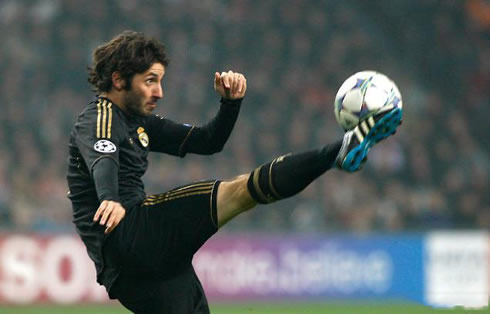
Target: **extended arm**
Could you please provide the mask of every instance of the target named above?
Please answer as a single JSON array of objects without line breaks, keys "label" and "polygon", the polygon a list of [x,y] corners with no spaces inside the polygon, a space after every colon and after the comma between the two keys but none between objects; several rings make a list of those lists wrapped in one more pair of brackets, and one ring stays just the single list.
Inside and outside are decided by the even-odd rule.
[{"label": "extended arm", "polygon": [[222,150],[232,131],[238,116],[241,104],[246,91],[246,79],[242,74],[230,72],[215,73],[214,84],[216,92],[221,96],[221,105],[217,114],[213,119],[203,126],[192,126],[184,124],[178,124],[170,120],[156,116],[150,117],[148,130],[150,137],[150,150],[167,153],[183,157],[187,153],[193,153],[206,155],[215,153]]},{"label": "extended arm", "polygon": [[219,111],[215,117],[205,125],[201,127],[192,127],[186,139],[181,148],[179,155],[183,155],[188,152],[190,153],[203,154],[207,155],[219,152],[222,150],[232,131],[238,116],[242,99],[234,100],[222,99]]},{"label": "extended arm", "polygon": [[245,77],[242,74],[229,71],[220,73],[216,72],[214,79],[214,89],[221,97],[221,106],[217,115],[209,123],[202,127],[195,130],[192,130],[187,141],[183,146],[183,150],[193,153],[206,154],[216,153],[221,151],[229,137],[237,119],[241,103],[246,92],[247,86]]}]

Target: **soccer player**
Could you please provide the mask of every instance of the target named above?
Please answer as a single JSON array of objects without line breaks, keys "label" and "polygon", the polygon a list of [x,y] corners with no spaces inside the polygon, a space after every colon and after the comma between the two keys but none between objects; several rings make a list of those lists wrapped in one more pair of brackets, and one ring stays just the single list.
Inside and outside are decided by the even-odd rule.
[{"label": "soccer player", "polygon": [[106,287],[110,297],[118,299],[124,306],[136,313],[210,313],[205,294],[192,266],[193,255],[218,229],[235,216],[259,204],[266,204],[297,194],[318,177],[332,167],[352,172],[361,168],[372,145],[394,133],[401,120],[401,111],[396,109],[379,114],[354,130],[346,133],[342,140],[311,151],[281,156],[247,173],[225,181],[215,180],[195,182],[157,195],[145,196],[142,178],[148,166],[148,152],[159,152],[181,157],[188,153],[201,154],[213,154],[221,151],[233,128],[247,89],[245,76],[231,71],[214,74],[214,89],[221,98],[221,104],[215,117],[202,127],[177,123],[152,113],[163,96],[162,82],[168,63],[164,46],[157,40],[132,31],[126,31],[95,49],[88,79],[97,94],[79,116],[70,136],[67,179],[75,226],[97,270],[97,281]]}]

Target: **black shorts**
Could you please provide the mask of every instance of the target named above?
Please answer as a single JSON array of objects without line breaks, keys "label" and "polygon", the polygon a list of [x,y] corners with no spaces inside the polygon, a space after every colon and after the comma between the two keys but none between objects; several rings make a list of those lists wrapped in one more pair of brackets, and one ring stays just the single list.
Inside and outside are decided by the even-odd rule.
[{"label": "black shorts", "polygon": [[154,280],[131,278],[125,276],[121,276],[116,283],[115,288],[117,292],[119,301],[128,309],[134,313],[143,314],[154,314],[158,313],[171,314],[181,314],[185,313],[202,314],[209,314],[210,310],[208,304],[204,291],[200,282],[194,271],[193,266],[171,278],[163,280]]},{"label": "black shorts", "polygon": [[127,210],[125,217],[117,227],[104,246],[104,258],[110,265],[118,265],[121,274],[109,292],[111,298],[117,298],[124,305],[137,313],[209,313],[207,302],[201,285],[192,267],[192,258],[199,248],[218,230],[216,202],[218,187],[221,181],[202,181],[174,189],[165,193],[150,196],[140,205]]}]

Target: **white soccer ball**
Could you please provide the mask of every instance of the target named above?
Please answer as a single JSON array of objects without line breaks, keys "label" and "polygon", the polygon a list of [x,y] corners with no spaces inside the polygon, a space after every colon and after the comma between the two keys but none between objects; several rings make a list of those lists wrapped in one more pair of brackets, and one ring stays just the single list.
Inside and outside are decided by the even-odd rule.
[{"label": "white soccer ball", "polygon": [[334,109],[336,119],[339,124],[344,130],[348,130],[352,129],[365,119],[377,113],[380,113],[397,107],[402,109],[402,97],[395,83],[383,74],[373,71],[362,71],[351,76],[342,84],[337,93],[335,98]]}]

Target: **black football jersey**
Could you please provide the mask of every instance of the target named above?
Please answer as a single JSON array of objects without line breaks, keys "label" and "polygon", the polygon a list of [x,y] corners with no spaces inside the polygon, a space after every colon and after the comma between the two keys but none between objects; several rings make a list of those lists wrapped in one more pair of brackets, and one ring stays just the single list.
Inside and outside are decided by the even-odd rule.
[{"label": "black football jersey", "polygon": [[148,167],[147,154],[152,151],[183,157],[186,153],[211,154],[220,151],[229,137],[238,116],[241,100],[221,100],[221,106],[217,115],[203,127],[177,123],[157,115],[142,117],[129,115],[108,99],[100,96],[93,100],[78,117],[70,136],[67,178],[69,190],[68,194],[73,206],[73,219],[78,233],[87,247],[88,254],[95,264],[97,269],[98,281],[108,287],[117,276],[104,271],[102,247],[107,236],[104,232],[104,227],[93,221],[93,217],[102,199],[98,199],[95,182],[92,176],[94,165],[103,158],[109,158],[118,165],[118,201],[128,210],[143,202],[145,194],[142,178]]},{"label": "black football jersey", "polygon": [[193,130],[193,126],[186,124],[179,124],[154,114],[148,117],[130,117],[108,99],[98,96],[79,116],[70,136],[69,149],[68,170],[69,198],[76,203],[98,203],[97,195],[94,182],[91,178],[93,166],[102,158],[111,158],[118,165],[120,201],[125,208],[130,208],[144,199],[145,195],[142,178],[148,167],[148,162],[147,158],[149,151],[156,151],[178,156],[185,156],[185,141]]}]

